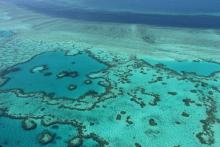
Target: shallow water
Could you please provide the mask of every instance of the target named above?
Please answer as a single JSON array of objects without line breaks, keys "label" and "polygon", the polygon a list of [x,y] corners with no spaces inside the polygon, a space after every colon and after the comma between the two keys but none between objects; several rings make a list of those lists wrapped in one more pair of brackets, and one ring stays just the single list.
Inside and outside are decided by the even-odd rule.
[{"label": "shallow water", "polygon": [[29,61],[24,62],[26,63],[19,64],[10,69],[12,71],[4,75],[3,78],[7,79],[5,83],[0,89],[5,90],[21,89],[24,93],[44,92],[47,94],[52,94],[56,98],[71,98],[83,96],[85,93],[89,93],[91,91],[95,91],[97,94],[105,92],[104,87],[97,84],[104,81],[100,78],[93,79],[89,78],[89,74],[95,72],[102,70],[106,67],[102,64],[96,61],[85,54],[72,56],[65,56],[65,54],[61,52],[47,52],[49,53],[44,53],[35,57]]},{"label": "shallow water", "polygon": [[0,146],[7,147],[17,146],[22,147],[36,146],[57,147],[73,146],[86,147],[100,146],[113,147],[195,147],[220,147],[220,52],[220,23],[219,19],[220,5],[218,0],[206,1],[181,1],[176,2],[172,0],[164,1],[160,0],[152,1],[132,0],[116,1],[84,0],[80,1],[60,0],[50,1],[28,0],[15,0],[8,2],[0,0]]},{"label": "shallow water", "polygon": [[220,71],[220,64],[216,63],[211,63],[204,61],[183,61],[165,60],[160,60],[153,59],[150,57],[149,57],[145,59],[147,62],[154,66],[158,65],[165,66],[163,67],[168,68],[180,73],[194,73],[201,76],[210,76],[212,74],[216,74],[214,73]]}]

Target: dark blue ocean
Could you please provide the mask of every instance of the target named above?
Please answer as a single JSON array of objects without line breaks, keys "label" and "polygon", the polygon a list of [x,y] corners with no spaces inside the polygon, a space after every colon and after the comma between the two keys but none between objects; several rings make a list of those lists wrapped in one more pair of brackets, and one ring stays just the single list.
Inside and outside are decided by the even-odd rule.
[{"label": "dark blue ocean", "polygon": [[57,0],[53,1],[49,0],[45,1],[31,0],[14,0],[12,1],[27,8],[36,11],[50,15],[67,18],[83,20],[90,21],[111,22],[122,23],[145,24],[153,25],[158,26],[179,27],[200,28],[220,28],[220,17],[218,13],[220,13],[220,1],[216,0],[177,0],[179,1],[173,0],[156,0],[152,1],[148,0],[124,0],[120,1],[116,0],[109,1],[97,0],[83,0],[78,2],[76,1],[65,3],[68,1],[62,0]]}]

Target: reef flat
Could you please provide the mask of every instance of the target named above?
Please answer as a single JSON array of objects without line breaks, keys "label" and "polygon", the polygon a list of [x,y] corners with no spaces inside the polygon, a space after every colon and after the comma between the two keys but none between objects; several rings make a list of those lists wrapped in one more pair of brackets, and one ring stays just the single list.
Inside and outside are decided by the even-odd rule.
[{"label": "reef flat", "polygon": [[0,43],[0,133],[0,145],[5,147],[18,146],[25,147],[30,146],[67,146],[71,147],[78,146],[87,147],[96,146],[117,147],[132,146],[139,147],[143,146],[156,147],[164,146],[169,147],[220,147],[220,63],[219,52],[220,30],[216,29],[165,28],[146,25],[109,24],[94,22],[86,22],[48,16],[27,10],[8,3],[0,2]]},{"label": "reef flat", "polygon": [[[211,77],[207,78],[203,77],[198,77],[189,73],[183,75],[162,66],[152,66],[143,60],[128,56],[122,60],[120,56],[108,54],[94,49],[83,51],[98,61],[105,63],[108,68],[89,74],[89,77],[105,79],[103,82],[98,82],[100,85],[106,87],[106,91],[101,96],[95,92],[90,95],[75,95],[75,99],[71,99],[71,96],[66,95],[67,98],[54,98],[54,94],[50,94],[50,89],[43,89],[44,94],[33,90],[30,94],[27,88],[21,87],[17,89],[16,84],[19,82],[11,83],[18,76],[20,80],[25,81],[27,77],[19,77],[20,70],[12,70],[20,65],[5,70],[1,76],[4,80],[7,76],[11,76],[10,79],[5,81],[0,88],[1,110],[2,119],[9,118],[24,121],[31,118],[33,124],[41,125],[39,127],[51,127],[55,124],[59,126],[71,124],[78,132],[74,134],[66,140],[76,139],[78,136],[78,140],[67,142],[65,143],[72,143],[87,144],[86,146],[91,146],[83,141],[90,137],[93,142],[101,146],[105,145],[110,146],[126,146],[138,144],[144,146],[148,144],[151,146],[159,146],[165,142],[167,146],[174,146],[178,145],[185,146],[201,146],[212,145],[218,143],[215,137],[219,134],[214,130],[219,124],[218,100],[219,92],[219,74],[217,73]],[[30,88],[42,87],[39,83],[31,82]],[[45,76],[44,83],[50,84],[50,76]],[[56,132],[52,131],[50,135],[55,134],[61,136],[63,132]],[[35,127],[31,127],[22,131],[28,131],[35,130]],[[60,142],[60,140],[55,138],[50,143]],[[7,142],[10,146],[10,139],[1,143]],[[54,79],[58,84],[60,79]],[[35,80],[34,75],[29,77]],[[34,62],[35,58],[28,62]],[[23,82],[22,86],[28,86]],[[36,63],[42,64],[40,60]],[[13,89],[8,88],[13,85]],[[40,141],[37,143],[45,144]],[[69,55],[73,57],[78,55]],[[40,135],[40,132],[34,136]],[[26,66],[21,69],[25,70]],[[8,119],[3,122],[12,120]],[[41,123],[37,123],[40,119]],[[49,63],[48,67],[52,66]]]}]

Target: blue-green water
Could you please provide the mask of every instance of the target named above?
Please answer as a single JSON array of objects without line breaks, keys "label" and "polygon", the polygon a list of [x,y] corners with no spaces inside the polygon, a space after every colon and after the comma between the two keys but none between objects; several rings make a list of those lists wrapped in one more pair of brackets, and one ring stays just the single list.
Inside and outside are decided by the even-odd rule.
[{"label": "blue-green water", "polygon": [[[48,95],[52,94],[55,98],[59,97],[66,98],[70,98],[74,99],[76,97],[82,96],[92,91],[98,94],[105,92],[105,88],[97,84],[104,80],[100,78],[93,79],[89,78],[89,73],[97,72],[106,68],[106,66],[85,54],[81,54],[74,56],[65,56],[65,54],[61,52],[49,52],[37,56],[30,60],[22,64],[18,64],[12,68],[18,69],[18,71],[12,72],[5,75],[4,78],[7,78],[9,80],[0,88],[3,90],[22,89],[25,93],[44,92]],[[34,71],[36,67],[36,69],[42,67],[42,69],[38,71],[38,70]],[[87,79],[89,82],[88,84],[86,83]]]},{"label": "blue-green water", "polygon": [[5,43],[3,42],[5,42],[11,37],[14,35],[12,31],[8,31],[0,30],[0,43],[3,44]]},{"label": "blue-green water", "polygon": [[11,31],[0,31],[0,38],[5,39],[3,38],[7,38],[13,36],[13,32]]},{"label": "blue-green water", "polygon": [[[41,145],[39,142],[40,136],[38,135],[44,132],[49,132],[53,134],[53,138],[50,143],[52,144],[46,144],[43,146],[56,146],[54,145],[61,146],[65,146],[66,142],[69,138],[77,136],[77,130],[72,127],[70,126],[72,125],[64,125],[60,124],[56,125],[44,126],[41,125],[39,120],[35,119],[37,120],[30,119],[20,121],[19,119],[10,119],[5,117],[1,117],[0,120],[0,132],[4,132],[4,136],[1,136],[0,140],[0,144],[3,146],[9,146],[7,147],[16,146],[21,146],[25,147],[26,146],[30,146],[37,147]],[[25,121],[32,121],[37,124],[36,128],[28,130],[25,130],[22,126],[24,122]],[[58,135],[62,133],[62,137]]]},{"label": "blue-green water", "polygon": [[160,60],[156,60],[149,58],[145,60],[155,66],[155,65],[160,64],[164,65],[165,67],[173,70],[180,73],[185,72],[190,73],[194,73],[198,75],[204,76],[208,76],[215,73],[216,72],[220,71],[220,64],[216,63],[207,62],[203,61],[179,61],[171,60],[173,61]]},{"label": "blue-green water", "polygon": [[91,0],[72,1],[68,0],[49,0],[45,1],[37,0],[13,0],[9,2],[0,0],[0,147],[79,147],[220,147],[220,141],[220,51],[220,15],[220,3],[216,0],[205,1],[171,0],[164,1],[134,0],[111,1]]}]

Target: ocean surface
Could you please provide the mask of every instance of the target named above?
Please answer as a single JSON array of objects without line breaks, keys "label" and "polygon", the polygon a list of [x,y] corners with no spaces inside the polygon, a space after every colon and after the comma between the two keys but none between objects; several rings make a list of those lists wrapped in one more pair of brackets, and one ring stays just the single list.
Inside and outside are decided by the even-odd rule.
[{"label": "ocean surface", "polygon": [[15,0],[16,3],[22,6],[33,10],[39,12],[54,16],[56,17],[60,17],[90,21],[109,22],[137,24],[147,24],[159,26],[184,27],[201,28],[199,27],[210,28],[220,28],[220,22],[219,15],[213,15],[220,13],[219,6],[220,6],[220,2],[216,0],[211,0],[214,2],[202,2],[196,1],[192,3],[189,1],[181,1],[177,3],[172,0],[164,1],[158,0],[153,2],[149,1],[138,1],[126,0],[119,2],[114,0],[109,2],[99,0],[95,0],[78,2],[79,4],[72,3],[65,5],[59,1],[57,4],[50,0],[45,2],[39,1],[31,1]]},{"label": "ocean surface", "polygon": [[220,147],[220,141],[220,0],[113,0],[109,1],[95,0],[0,0],[0,147],[130,147]]}]

